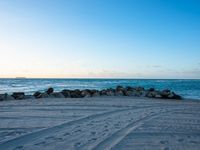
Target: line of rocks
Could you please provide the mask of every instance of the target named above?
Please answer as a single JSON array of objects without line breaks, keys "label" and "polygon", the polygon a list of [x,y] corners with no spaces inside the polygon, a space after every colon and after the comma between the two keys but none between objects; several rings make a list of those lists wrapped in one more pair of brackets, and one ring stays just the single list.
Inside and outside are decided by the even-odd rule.
[{"label": "line of rocks", "polygon": [[2,94],[0,94],[0,101],[9,100],[17,100],[28,99],[32,99],[37,98],[35,99],[44,98],[78,98],[91,97],[110,96],[125,96],[144,97],[152,98],[171,99],[181,99],[183,98],[179,95],[178,95],[172,91],[168,90],[168,89],[160,91],[161,90],[155,90],[154,88],[146,89],[143,87],[129,87],[131,86],[126,87],[118,86],[114,89],[112,88],[100,90],[93,90],[89,89],[81,90],[78,89],[74,90],[66,90],[68,89],[63,90],[60,92],[54,92],[54,89],[52,88],[47,89],[45,92],[40,92],[38,91],[36,92],[32,95],[25,95],[25,93],[23,92],[15,92],[11,95],[7,94],[8,93]]}]

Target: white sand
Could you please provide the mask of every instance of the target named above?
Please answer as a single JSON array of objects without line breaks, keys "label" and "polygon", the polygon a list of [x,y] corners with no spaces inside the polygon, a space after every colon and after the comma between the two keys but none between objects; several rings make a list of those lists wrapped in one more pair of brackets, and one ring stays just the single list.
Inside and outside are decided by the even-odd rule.
[{"label": "white sand", "polygon": [[128,97],[114,98],[109,97],[107,98],[61,99],[49,99],[14,101],[10,101],[0,102],[0,150],[18,150],[25,149],[30,150],[34,149],[43,150],[74,150],[72,149],[88,150],[92,149],[96,150],[110,150],[108,149],[119,150],[146,149],[156,150],[159,149],[166,150],[170,149],[191,150],[200,150],[200,102],[190,101],[174,101],[166,100],[144,99],[137,99]]}]

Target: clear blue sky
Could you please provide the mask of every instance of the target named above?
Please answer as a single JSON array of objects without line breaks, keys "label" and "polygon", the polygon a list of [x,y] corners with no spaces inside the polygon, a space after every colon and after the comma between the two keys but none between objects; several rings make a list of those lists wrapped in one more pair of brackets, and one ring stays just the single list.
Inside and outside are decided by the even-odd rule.
[{"label": "clear blue sky", "polygon": [[0,77],[14,77],[18,76],[35,77],[95,77],[118,78],[200,78],[200,0],[53,0],[0,0]]}]

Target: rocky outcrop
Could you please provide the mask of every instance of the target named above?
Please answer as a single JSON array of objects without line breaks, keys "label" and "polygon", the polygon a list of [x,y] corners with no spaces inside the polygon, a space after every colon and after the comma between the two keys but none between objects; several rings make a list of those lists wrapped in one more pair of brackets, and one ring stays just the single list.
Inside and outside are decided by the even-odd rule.
[{"label": "rocky outcrop", "polygon": [[17,100],[19,100],[24,99],[25,95],[25,93],[23,92],[14,92],[11,96],[15,98]]},{"label": "rocky outcrop", "polygon": [[129,86],[125,87],[121,86],[117,86],[115,89],[111,88],[107,89],[99,90],[92,89],[94,90],[87,89],[83,90],[75,89],[77,90],[66,90],[68,89],[63,90],[60,92],[54,92],[54,90],[53,88],[49,88],[44,92],[37,91],[32,95],[25,95],[25,93],[21,92],[15,92],[11,95],[10,95],[6,93],[4,94],[0,94],[0,101],[7,100],[12,100],[16,99],[17,100],[26,99],[30,99],[37,98],[35,99],[46,98],[74,98],[93,97],[112,96],[116,96],[143,97],[153,98],[166,99],[181,99],[183,98],[179,95],[168,89],[162,90],[157,90],[153,88],[146,89],[143,87],[133,87]]},{"label": "rocky outcrop", "polygon": [[9,95],[6,93],[4,94],[0,94],[0,101],[9,100],[14,100],[15,98],[13,96]]},{"label": "rocky outcrop", "polygon": [[46,93],[49,95],[53,93],[54,91],[54,89],[50,87],[51,88],[47,89]]}]

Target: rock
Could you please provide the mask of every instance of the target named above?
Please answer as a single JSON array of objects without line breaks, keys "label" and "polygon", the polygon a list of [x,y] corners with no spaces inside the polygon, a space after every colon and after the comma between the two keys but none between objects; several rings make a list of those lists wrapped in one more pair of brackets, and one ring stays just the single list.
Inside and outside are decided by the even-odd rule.
[{"label": "rock", "polygon": [[133,92],[133,96],[139,97],[143,95],[143,91],[138,91],[134,90]]},{"label": "rock", "polygon": [[63,94],[65,98],[70,98],[71,97],[70,90],[63,90],[61,93]]},{"label": "rock", "polygon": [[0,101],[9,100],[14,100],[14,96],[13,98],[12,96],[7,94],[7,93],[3,94],[0,94]]},{"label": "rock", "polygon": [[117,86],[116,89],[116,91],[124,91],[125,89],[121,86]]},{"label": "rock", "polygon": [[84,97],[91,97],[91,91],[87,89],[82,91],[81,92],[81,96]]},{"label": "rock", "polygon": [[152,92],[156,90],[154,88],[150,88],[149,87],[148,91]]},{"label": "rock", "polygon": [[114,90],[112,89],[107,89],[106,91],[106,95],[109,96],[114,96],[115,94]]},{"label": "rock", "polygon": [[24,99],[25,95],[25,93],[23,92],[15,92],[12,94],[12,98],[13,97],[18,100]]},{"label": "rock", "polygon": [[161,94],[162,98],[168,98],[168,97],[170,94],[171,93],[170,90],[166,89],[166,90],[161,91],[160,96]]},{"label": "rock", "polygon": [[55,98],[65,98],[65,96],[60,92],[55,92],[49,95]]},{"label": "rock", "polygon": [[92,93],[92,96],[95,97],[99,97],[100,96],[100,92],[98,90],[94,90],[96,91]]},{"label": "rock", "polygon": [[125,90],[124,93],[125,96],[134,96],[134,92],[133,91],[129,91]]},{"label": "rock", "polygon": [[128,91],[134,91],[134,88],[129,86],[127,86],[126,89]]},{"label": "rock", "polygon": [[12,96],[11,95],[7,95],[5,100],[13,100],[16,99]]},{"label": "rock", "polygon": [[183,98],[181,96],[176,94],[173,92],[172,91],[168,97],[170,99],[179,99],[179,100]]},{"label": "rock", "polygon": [[46,92],[48,95],[53,93],[54,91],[54,90],[51,86]]},{"label": "rock", "polygon": [[155,98],[156,94],[157,95],[156,91],[149,91],[148,93],[147,91],[146,97],[151,98]]},{"label": "rock", "polygon": [[70,91],[71,98],[82,98],[81,91],[78,89]]},{"label": "rock", "polygon": [[115,91],[115,96],[124,96],[124,92],[121,90],[117,91]]},{"label": "rock", "polygon": [[49,94],[48,95],[45,91],[44,93],[41,93],[38,98],[49,98],[50,97]]},{"label": "rock", "polygon": [[145,91],[144,87],[134,87],[134,90],[139,91]]},{"label": "rock", "polygon": [[42,93],[38,91],[36,92],[32,95],[36,98],[40,98],[40,96]]},{"label": "rock", "polygon": [[101,90],[100,92],[100,96],[106,96],[106,92],[108,91],[105,90]]}]

